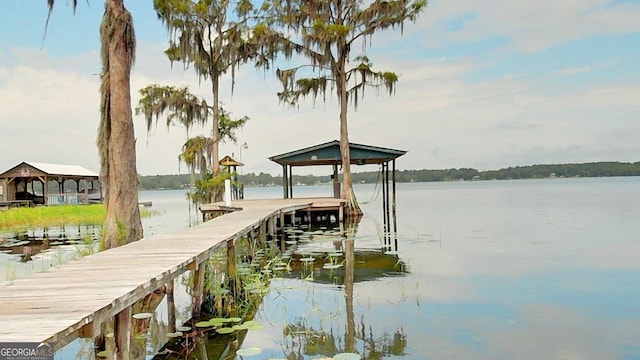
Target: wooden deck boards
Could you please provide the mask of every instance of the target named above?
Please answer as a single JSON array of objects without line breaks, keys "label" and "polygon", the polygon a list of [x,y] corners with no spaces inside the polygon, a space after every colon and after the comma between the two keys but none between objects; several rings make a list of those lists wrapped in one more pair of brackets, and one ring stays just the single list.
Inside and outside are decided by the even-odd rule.
[{"label": "wooden deck boards", "polygon": [[341,200],[323,199],[278,199],[233,201],[232,207],[243,208],[175,234],[161,234],[113,249],[88,256],[73,262],[0,285],[0,342],[18,341],[25,342],[63,342],[95,319],[103,319],[113,316],[164,284],[185,272],[189,264],[203,262],[229,241],[257,227],[263,221],[280,213],[308,208],[315,203],[324,206],[340,206]]}]

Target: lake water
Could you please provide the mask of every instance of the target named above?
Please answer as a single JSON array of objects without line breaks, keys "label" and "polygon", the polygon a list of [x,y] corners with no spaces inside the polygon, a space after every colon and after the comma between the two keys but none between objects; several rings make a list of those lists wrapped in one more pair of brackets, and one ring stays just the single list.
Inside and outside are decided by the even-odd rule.
[{"label": "lake water", "polygon": [[[352,293],[340,282],[309,281],[299,278],[275,277],[255,317],[265,327],[261,330],[248,330],[242,348],[259,348],[262,352],[249,359],[318,359],[344,350],[350,344],[367,359],[640,359],[640,177],[627,177],[397,184],[398,261],[407,265],[407,274],[384,272],[364,278],[356,274]],[[184,191],[149,191],[140,193],[140,201],[151,201],[158,215],[144,220],[145,236],[179,231],[200,217],[192,211],[191,221]],[[382,204],[375,185],[357,185],[355,191],[366,215],[358,225],[355,241],[356,252],[376,252],[382,247]],[[282,196],[282,188],[245,188],[245,198],[278,198]],[[295,187],[294,197],[332,195],[330,186]],[[55,356],[60,359],[75,358],[73,347]],[[355,340],[346,336],[350,322],[355,325]],[[293,327],[306,331],[287,331]]]}]

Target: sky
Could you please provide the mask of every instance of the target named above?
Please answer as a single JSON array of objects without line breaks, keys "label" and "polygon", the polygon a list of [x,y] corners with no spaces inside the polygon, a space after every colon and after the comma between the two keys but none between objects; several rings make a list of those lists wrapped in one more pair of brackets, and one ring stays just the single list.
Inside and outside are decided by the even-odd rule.
[{"label": "sky", "polygon": [[[403,31],[385,31],[373,37],[371,47],[364,49],[377,71],[394,71],[400,76],[394,96],[369,88],[357,109],[348,110],[350,142],[408,151],[395,162],[397,170],[465,168],[484,170],[539,164],[605,161],[640,162],[640,0],[507,1],[503,0],[432,0],[415,23],[406,23]],[[4,0],[0,12],[0,173],[23,161],[78,165],[99,172],[99,159],[96,142],[99,119],[99,26],[103,11],[103,1],[79,1],[75,16],[69,1],[57,0],[45,37],[46,1]],[[267,159],[272,156],[339,139],[339,113],[335,96],[302,101],[296,109],[278,103],[279,83],[273,74],[245,66],[238,71],[233,95],[230,76],[224,77],[220,97],[225,109],[237,118],[247,116],[250,120],[237,132],[238,144],[220,144],[221,155],[231,155],[245,164],[241,172],[282,174],[281,167]],[[178,64],[171,65],[163,53],[169,40],[166,30],[156,17],[151,1],[127,0],[125,4],[133,15],[137,41],[136,63],[131,76],[132,104],[137,105],[139,89],[151,84],[187,86],[196,94],[211,100],[210,84]],[[177,160],[187,134],[183,127],[166,128],[164,118],[149,132],[142,116],[134,116],[138,172],[143,175],[188,173],[186,166]],[[327,168],[295,168],[294,174],[328,175],[332,170]],[[190,135],[210,135],[210,125],[191,130]],[[352,172],[376,170],[370,166],[353,166]],[[352,49],[352,58],[362,54],[360,47]],[[297,61],[282,67],[302,65]]]}]

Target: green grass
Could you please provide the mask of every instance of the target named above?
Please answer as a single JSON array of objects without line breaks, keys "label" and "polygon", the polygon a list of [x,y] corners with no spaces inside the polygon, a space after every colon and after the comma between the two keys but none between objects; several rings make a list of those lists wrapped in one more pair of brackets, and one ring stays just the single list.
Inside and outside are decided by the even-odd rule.
[{"label": "green grass", "polygon": [[21,229],[27,227],[64,226],[62,225],[87,225],[100,224],[104,223],[106,216],[106,210],[103,204],[79,205],[43,206],[28,208],[16,208],[0,211],[0,229]]}]

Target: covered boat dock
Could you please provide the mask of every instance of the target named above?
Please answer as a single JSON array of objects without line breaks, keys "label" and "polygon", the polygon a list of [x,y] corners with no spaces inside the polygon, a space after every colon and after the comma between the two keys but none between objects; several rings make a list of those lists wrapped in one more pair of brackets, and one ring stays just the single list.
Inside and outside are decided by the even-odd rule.
[{"label": "covered boat dock", "polygon": [[82,204],[101,201],[102,197],[98,174],[80,166],[41,163],[33,162],[22,162],[0,174],[0,207],[7,207],[41,205]]}]

